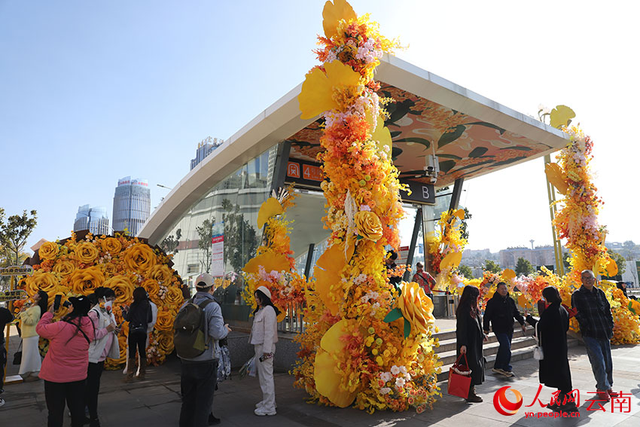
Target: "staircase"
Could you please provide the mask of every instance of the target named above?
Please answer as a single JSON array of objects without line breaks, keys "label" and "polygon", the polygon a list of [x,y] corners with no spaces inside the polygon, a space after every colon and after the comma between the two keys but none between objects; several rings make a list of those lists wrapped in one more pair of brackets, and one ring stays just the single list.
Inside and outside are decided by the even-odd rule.
[{"label": "staircase", "polygon": [[[433,337],[439,340],[440,346],[435,350],[442,363],[442,371],[438,376],[438,382],[447,381],[448,377],[449,369],[456,359],[456,334],[455,329],[434,334]],[[511,348],[512,355],[511,362],[533,358],[533,351],[537,342],[533,334],[533,328],[528,326],[525,332],[516,323]],[[483,344],[483,353],[486,360],[485,372],[493,368],[499,344],[495,335],[491,332],[488,337],[488,341]],[[578,340],[568,336],[568,346],[572,347],[579,344]]]}]

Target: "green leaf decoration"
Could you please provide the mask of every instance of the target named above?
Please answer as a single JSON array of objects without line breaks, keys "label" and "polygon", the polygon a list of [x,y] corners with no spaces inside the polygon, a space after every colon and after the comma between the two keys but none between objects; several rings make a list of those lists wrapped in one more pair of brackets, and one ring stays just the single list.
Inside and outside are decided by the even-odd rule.
[{"label": "green leaf decoration", "polygon": [[456,155],[450,154],[438,154],[437,157],[440,158],[452,159],[456,160],[460,160],[463,158]]},{"label": "green leaf decoration", "polygon": [[574,111],[570,107],[563,105],[558,105],[551,111],[550,116],[550,125],[555,128],[560,128],[563,126],[569,126],[572,120],[576,115]]},{"label": "green leaf decoration", "polygon": [[441,136],[438,142],[438,148],[441,148],[458,139],[463,134],[466,129],[465,125],[457,125],[453,130],[445,133]]},{"label": "green leaf decoration", "polygon": [[636,315],[638,315],[634,309],[632,304],[633,303],[629,302],[628,307],[631,312],[632,312]]},{"label": "green leaf decoration", "polygon": [[484,154],[488,152],[488,148],[484,147],[476,147],[469,153],[469,157],[474,158],[479,158],[483,156]]},{"label": "green leaf decoration", "polygon": [[439,163],[440,171],[444,173],[448,172],[456,166],[456,161],[454,160],[447,160],[445,161],[440,161]]},{"label": "green leaf decoration", "polygon": [[391,138],[394,138],[400,135],[401,135],[402,131],[392,131],[390,132]]},{"label": "green leaf decoration", "polygon": [[396,308],[392,310],[384,317],[384,322],[389,323],[394,321],[402,317],[402,313],[400,309]]},{"label": "green leaf decoration", "polygon": [[411,325],[409,321],[405,318],[404,321],[404,336],[405,340],[410,334],[411,330]]},{"label": "green leaf decoration", "polygon": [[511,150],[528,151],[532,151],[532,148],[524,146],[513,146],[511,147],[506,147],[499,149],[502,150]]}]

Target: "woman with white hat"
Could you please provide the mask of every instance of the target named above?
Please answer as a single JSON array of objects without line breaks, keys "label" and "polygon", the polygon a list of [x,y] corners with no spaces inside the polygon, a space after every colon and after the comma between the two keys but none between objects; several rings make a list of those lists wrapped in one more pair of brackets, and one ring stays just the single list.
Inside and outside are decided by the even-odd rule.
[{"label": "woman with white hat", "polygon": [[258,305],[254,313],[254,319],[250,339],[250,343],[254,345],[255,351],[255,362],[260,385],[263,395],[263,400],[257,404],[254,413],[259,416],[267,416],[276,415],[276,411],[275,392],[273,374],[273,365],[275,350],[275,344],[278,340],[277,329],[277,317],[279,310],[273,304],[271,300],[271,292],[265,286],[261,286],[256,289],[254,296]]}]

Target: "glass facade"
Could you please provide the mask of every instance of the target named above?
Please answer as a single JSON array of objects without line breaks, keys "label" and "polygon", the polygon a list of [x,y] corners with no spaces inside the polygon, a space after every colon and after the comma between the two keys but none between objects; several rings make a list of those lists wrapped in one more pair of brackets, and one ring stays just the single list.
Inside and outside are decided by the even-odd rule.
[{"label": "glass facade", "polygon": [[136,236],[150,215],[151,202],[150,197],[150,191],[146,180],[131,179],[130,177],[126,177],[119,180],[115,193],[113,207],[113,231],[118,232],[127,231],[130,236]]},{"label": "glass facade", "polygon": [[[254,256],[261,243],[262,230],[257,228],[257,216],[262,203],[268,198],[271,192],[278,147],[275,146],[248,162],[214,186],[189,209],[162,238],[159,244],[167,253],[173,253],[173,268],[177,270],[185,283],[193,289],[195,279],[201,272],[207,272],[219,277],[223,275],[231,279],[234,272],[238,278],[228,287],[217,291],[216,296],[222,304],[225,320],[246,321],[249,317],[249,309],[242,300],[241,295],[242,288],[241,269]],[[221,249],[222,275],[218,266],[211,264],[218,249]],[[212,237],[223,235],[223,247],[212,245]]]},{"label": "glass facade", "polygon": [[88,230],[95,235],[110,234],[109,219],[105,207],[92,207],[89,205],[84,205],[79,207],[74,224],[73,230],[76,231]]}]

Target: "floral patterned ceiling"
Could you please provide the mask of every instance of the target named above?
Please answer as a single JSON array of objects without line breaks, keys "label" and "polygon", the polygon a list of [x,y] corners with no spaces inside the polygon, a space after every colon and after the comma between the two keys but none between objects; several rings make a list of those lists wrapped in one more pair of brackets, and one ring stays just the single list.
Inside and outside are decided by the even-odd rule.
[{"label": "floral patterned ceiling", "polygon": [[[492,124],[451,109],[390,85],[382,83],[378,95],[395,100],[386,107],[391,117],[384,122],[391,132],[393,143],[393,161],[401,173],[400,178],[429,183],[428,178],[424,177],[425,157],[434,153],[439,159],[440,172],[437,183],[438,187],[451,184],[458,178],[463,177],[467,179],[493,171],[555,149],[551,146],[532,139],[523,137]],[[321,149],[319,141],[322,134],[322,120],[318,119],[286,140],[291,143],[290,158],[315,162],[317,154]]]}]

